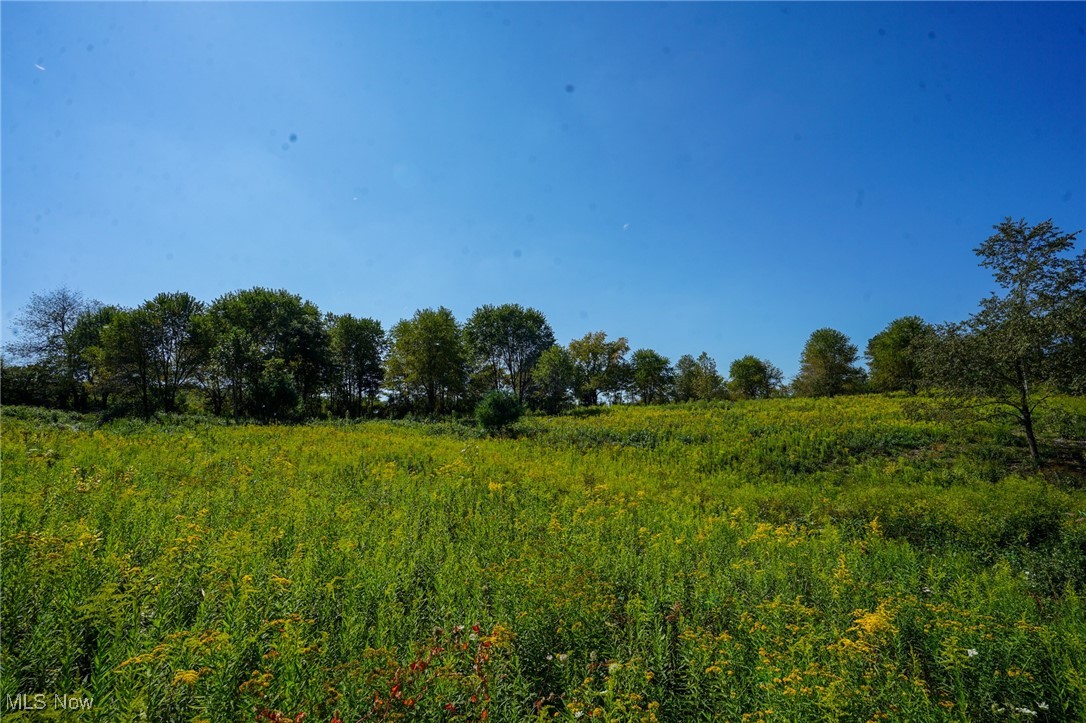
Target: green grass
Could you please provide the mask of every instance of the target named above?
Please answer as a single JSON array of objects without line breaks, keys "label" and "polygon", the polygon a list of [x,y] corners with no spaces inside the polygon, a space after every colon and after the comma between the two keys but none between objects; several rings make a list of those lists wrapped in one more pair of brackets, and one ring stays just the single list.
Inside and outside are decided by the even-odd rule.
[{"label": "green grass", "polygon": [[[515,720],[519,719],[949,721],[1086,719],[1086,498],[1077,470],[1033,475],[1012,430],[921,421],[900,398],[865,397],[610,410],[520,422],[515,438],[489,439],[456,424],[383,423],[286,427],[229,426],[178,417],[160,425],[120,421],[98,427],[90,418],[6,409],[2,440],[2,700],[17,693],[82,694],[95,700],[84,720],[269,720],[305,712],[308,720]],[[1082,400],[1070,400],[1054,423],[1070,435],[1084,428]]]}]

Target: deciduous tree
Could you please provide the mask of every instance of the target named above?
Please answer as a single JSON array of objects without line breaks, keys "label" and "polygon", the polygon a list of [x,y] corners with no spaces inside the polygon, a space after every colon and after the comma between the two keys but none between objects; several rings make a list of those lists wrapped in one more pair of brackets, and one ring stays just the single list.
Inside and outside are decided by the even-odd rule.
[{"label": "deciduous tree", "polygon": [[931,382],[955,399],[1010,411],[1025,434],[1033,462],[1042,462],[1035,429],[1035,411],[1056,389],[1081,387],[1086,370],[1076,339],[1080,339],[1086,324],[1086,251],[1074,255],[1076,233],[1064,234],[1048,220],[1034,226],[1008,218],[993,228],[997,231],[975,250],[982,266],[991,269],[1002,290],[981,301],[981,309],[964,322],[938,326],[926,353],[925,368]]},{"label": "deciduous tree", "polygon": [[868,360],[870,372],[869,380],[873,389],[880,392],[903,391],[915,394],[922,382],[921,355],[925,338],[931,333],[931,327],[918,316],[907,316],[895,320],[868,341],[864,357]]},{"label": "deciduous tree", "polygon": [[496,387],[501,387],[503,380],[521,403],[525,400],[531,379],[531,371],[541,355],[555,343],[554,334],[543,313],[535,309],[522,307],[518,304],[505,304],[500,306],[485,305],[476,309],[465,325],[464,331],[467,342],[478,363],[489,366],[493,374]]},{"label": "deciduous tree", "polygon": [[329,329],[333,398],[337,413],[358,417],[362,415],[362,404],[364,400],[371,406],[379,391],[384,378],[383,359],[386,347],[386,338],[380,322],[370,318],[357,318],[347,314],[329,318]]},{"label": "deciduous tree", "polygon": [[630,374],[633,390],[640,398],[642,404],[652,404],[666,401],[669,390],[673,382],[674,372],[668,359],[651,349],[639,349],[633,352],[630,362]]},{"label": "deciduous tree", "polygon": [[690,355],[684,355],[677,361],[674,387],[675,391],[674,395],[677,401],[706,401],[724,398],[724,381],[718,372],[715,360],[706,352],[702,352],[696,359]]},{"label": "deciduous tree", "polygon": [[179,391],[186,385],[196,380],[210,353],[212,334],[210,320],[204,316],[205,305],[186,292],[160,293],[140,307],[147,315],[152,331],[150,352],[152,383],[155,395],[166,412],[177,412]]},{"label": "deciduous tree", "polygon": [[605,331],[589,332],[583,338],[570,341],[569,348],[576,373],[576,392],[581,404],[589,406],[599,404],[599,393],[613,393],[621,391],[625,373],[625,356],[629,349],[628,341],[622,337],[611,341],[607,340]]},{"label": "deciduous tree", "polygon": [[73,332],[77,321],[84,312],[101,305],[95,301],[87,301],[80,292],[62,287],[53,291],[41,294],[34,293],[14,321],[15,337],[5,345],[6,351],[19,360],[37,365],[46,370],[49,377],[54,380],[60,397],[60,406],[82,408],[85,403],[81,376],[82,362]]},{"label": "deciduous tree", "polygon": [[386,368],[386,385],[401,400],[430,414],[440,414],[451,410],[466,387],[468,351],[460,327],[450,309],[443,308],[418,310],[411,319],[399,321],[390,331],[390,345]]},{"label": "deciduous tree", "polygon": [[729,369],[730,383],[730,389],[736,396],[750,399],[767,398],[783,383],[783,376],[780,370],[768,361],[760,359],[751,355],[747,355],[732,362]]},{"label": "deciduous tree", "polygon": [[570,404],[577,373],[573,358],[568,349],[556,344],[542,353],[532,372],[532,378],[538,406],[548,413],[556,414]]},{"label": "deciduous tree", "polygon": [[857,349],[843,333],[831,328],[821,328],[812,333],[806,344],[801,357],[801,369],[793,385],[800,396],[833,396],[861,391],[865,380],[865,373],[855,365],[857,360]]},{"label": "deciduous tree", "polygon": [[292,396],[277,392],[274,400],[259,398],[262,391],[273,388],[261,381],[268,366],[275,367],[268,372],[276,381],[274,387],[279,389],[283,381],[281,371],[286,371],[302,408],[311,415],[316,412],[323,381],[327,374],[329,340],[320,312],[314,304],[284,290],[257,288],[224,294],[209,307],[215,334],[213,369],[225,375],[218,387],[227,389],[232,400],[235,415],[249,414],[266,418],[286,419],[297,411],[280,407]]}]

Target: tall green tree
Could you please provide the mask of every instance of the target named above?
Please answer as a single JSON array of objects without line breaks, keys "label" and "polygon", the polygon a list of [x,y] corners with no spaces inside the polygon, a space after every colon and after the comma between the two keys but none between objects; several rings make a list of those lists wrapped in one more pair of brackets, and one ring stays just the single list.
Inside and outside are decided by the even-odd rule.
[{"label": "tall green tree", "polygon": [[532,371],[532,378],[537,406],[548,413],[555,414],[567,407],[572,401],[572,396],[577,376],[576,367],[572,356],[568,349],[556,344],[543,352]]},{"label": "tall green tree", "polygon": [[1036,432],[1035,413],[1039,406],[1057,389],[1082,387],[1086,373],[1086,363],[1076,342],[1086,328],[1086,251],[1074,254],[1074,244],[1078,233],[1064,234],[1049,220],[1031,226],[1024,220],[1015,221],[1008,217],[994,228],[996,232],[975,249],[981,266],[991,269],[1003,293],[996,292],[981,301],[980,310],[964,322],[938,326],[924,360],[929,381],[956,400],[1010,412],[1025,434],[1033,462],[1042,463]]},{"label": "tall green tree", "polygon": [[389,351],[386,363],[386,385],[399,401],[429,414],[441,414],[452,410],[466,389],[468,352],[460,326],[449,309],[442,307],[436,310],[428,309],[418,310],[410,320],[402,320],[391,328]]},{"label": "tall green tree", "polygon": [[187,292],[159,293],[140,307],[146,313],[152,329],[150,354],[153,390],[164,411],[173,412],[178,410],[178,396],[181,389],[196,380],[211,351],[212,329],[210,320],[204,315],[205,305]]},{"label": "tall green tree", "polygon": [[802,353],[800,372],[794,382],[796,393],[802,396],[833,396],[862,391],[866,376],[863,370],[857,367],[857,349],[843,333],[831,328],[821,328],[811,334]]},{"label": "tall green tree", "polygon": [[121,310],[102,331],[101,338],[105,364],[112,383],[128,399],[138,404],[141,414],[148,418],[155,410],[155,401],[153,393],[154,361],[152,354],[157,334],[154,321],[147,309]]},{"label": "tall green tree", "polygon": [[329,329],[333,399],[336,413],[349,415],[356,418],[362,416],[364,401],[370,409],[380,390],[384,377],[383,359],[386,347],[386,338],[380,322],[370,318],[357,318],[347,314],[329,318]]},{"label": "tall green tree", "polygon": [[638,349],[631,354],[630,365],[630,376],[633,390],[643,404],[654,404],[666,401],[674,376],[674,372],[668,359],[651,349]]},{"label": "tall green tree", "polygon": [[525,400],[531,380],[531,371],[543,353],[555,343],[554,334],[543,313],[533,308],[525,308],[517,304],[505,304],[498,306],[484,305],[475,310],[464,326],[465,338],[477,362],[487,367],[493,375],[495,388],[500,388],[504,381],[521,404]]},{"label": "tall green tree", "polygon": [[87,301],[80,292],[63,287],[43,294],[34,293],[14,321],[15,337],[5,345],[5,349],[16,358],[45,370],[57,395],[57,402],[61,407],[84,408],[86,399],[82,383],[84,366],[76,339],[73,333],[78,319],[85,312],[101,305],[96,301]]},{"label": "tall green tree", "polygon": [[779,369],[769,362],[751,355],[747,355],[732,362],[729,368],[730,381],[729,386],[732,393],[738,397],[750,399],[769,398],[775,390],[779,388],[783,381],[783,375]]},{"label": "tall green tree", "polygon": [[[329,343],[322,316],[314,304],[284,290],[273,290],[257,287],[227,294],[215,301],[208,309],[214,330],[215,344],[212,350],[213,369],[224,375],[212,388],[225,389],[231,401],[235,415],[250,415],[268,419],[284,419],[302,412],[312,415],[319,411],[320,393],[327,374]],[[295,388],[296,395],[285,394],[281,388],[287,382]],[[298,405],[293,408],[282,407],[291,399],[298,399]],[[275,397],[266,396],[265,391],[275,388]],[[266,384],[267,378],[274,378],[275,384]]]},{"label": "tall green tree", "polygon": [[80,358],[80,375],[84,380],[84,384],[91,402],[102,408],[108,407],[110,396],[119,390],[107,363],[102,337],[103,332],[117,317],[123,311],[118,306],[107,305],[86,310],[78,317],[73,332],[74,342]]},{"label": "tall green tree", "polygon": [[903,391],[915,394],[922,382],[921,358],[924,342],[931,329],[919,316],[906,316],[893,321],[883,330],[869,340],[864,355],[868,362],[870,373],[869,381],[873,389],[880,392]]},{"label": "tall green tree", "polygon": [[630,346],[624,336],[608,342],[605,331],[589,332],[583,337],[570,342],[569,351],[574,364],[576,379],[575,385],[578,398],[582,405],[589,406],[598,404],[600,393],[613,394],[621,392],[624,384],[626,372],[626,356]]},{"label": "tall green tree", "polygon": [[683,355],[676,364],[674,387],[674,396],[677,401],[709,401],[723,398],[725,394],[724,380],[718,372],[715,360],[704,351],[696,359],[690,355]]}]

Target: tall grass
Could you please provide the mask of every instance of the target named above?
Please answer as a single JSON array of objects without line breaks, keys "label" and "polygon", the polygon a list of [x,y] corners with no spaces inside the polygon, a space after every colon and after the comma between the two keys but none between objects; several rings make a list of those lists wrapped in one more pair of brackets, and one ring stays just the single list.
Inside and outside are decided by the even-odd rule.
[{"label": "tall grass", "polygon": [[[492,720],[601,718],[607,720],[1082,720],[1086,714],[1086,492],[1033,474],[993,442],[1004,430],[915,421],[895,398],[867,397],[660,408],[616,408],[595,414],[523,421],[516,439],[487,439],[451,425],[391,424],[237,427],[178,420],[164,426],[7,416],[3,428],[2,697],[41,692],[86,695],[95,701],[84,720],[281,720],[304,712],[309,720]],[[1083,410],[1070,404],[1060,424],[1075,430]]]}]

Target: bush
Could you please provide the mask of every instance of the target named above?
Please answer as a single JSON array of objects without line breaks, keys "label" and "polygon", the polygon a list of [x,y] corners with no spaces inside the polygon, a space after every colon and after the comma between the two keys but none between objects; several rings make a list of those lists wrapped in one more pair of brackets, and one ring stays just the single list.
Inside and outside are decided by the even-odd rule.
[{"label": "bush", "polygon": [[514,396],[508,393],[494,390],[484,396],[475,409],[475,417],[479,425],[488,432],[503,430],[519,420],[523,411],[521,404]]}]

